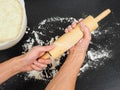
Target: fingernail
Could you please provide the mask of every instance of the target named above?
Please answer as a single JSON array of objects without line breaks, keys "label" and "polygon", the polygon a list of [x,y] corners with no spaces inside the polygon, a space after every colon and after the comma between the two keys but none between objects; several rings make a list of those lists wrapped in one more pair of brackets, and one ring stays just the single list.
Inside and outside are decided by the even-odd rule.
[{"label": "fingernail", "polygon": [[77,21],[81,22],[83,19],[81,18]]},{"label": "fingernail", "polygon": [[76,25],[76,23],[74,21],[72,24],[73,29]]},{"label": "fingernail", "polygon": [[65,30],[66,34],[68,31],[67,27]]}]

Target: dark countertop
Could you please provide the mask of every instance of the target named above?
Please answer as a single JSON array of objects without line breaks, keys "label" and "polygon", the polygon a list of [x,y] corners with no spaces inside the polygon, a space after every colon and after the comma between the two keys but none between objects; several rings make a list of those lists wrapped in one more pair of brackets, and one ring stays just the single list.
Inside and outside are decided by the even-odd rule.
[{"label": "dark countertop", "polygon": [[[94,36],[92,40],[97,43],[106,44],[110,42],[106,42],[104,41],[108,40],[113,44],[109,44],[109,49],[112,50],[112,57],[105,61],[103,65],[96,69],[92,69],[88,70],[80,76],[78,77],[76,85],[76,90],[120,90],[120,54],[120,48],[119,50],[120,44],[120,25],[116,26],[114,23],[120,22],[120,1],[118,0],[63,0],[34,0],[25,0],[26,5],[26,9],[28,20],[28,26],[31,28],[36,25],[41,21],[47,18],[52,17],[58,17],[56,16],[63,17],[73,17],[77,19],[78,19],[83,16],[81,14],[90,15],[96,16],[97,15],[104,10],[108,8],[112,9],[112,13],[102,21],[100,23],[101,26],[104,26],[104,28],[112,26],[113,28],[110,34],[103,38],[102,40],[101,38],[101,42],[98,42],[97,39],[94,39]],[[17,77],[17,75],[11,78],[3,84],[0,86],[0,90],[44,90],[45,86],[47,85],[48,81],[44,81],[36,80],[33,79],[25,81],[24,78],[24,73],[21,73],[21,77]],[[6,50],[0,51],[0,62],[6,61],[7,60],[15,56],[21,55],[22,49],[21,45],[23,44],[25,37],[25,35],[23,38],[18,44],[11,48]],[[117,36],[114,39],[112,36],[113,34]],[[57,32],[54,34],[58,34]]]}]

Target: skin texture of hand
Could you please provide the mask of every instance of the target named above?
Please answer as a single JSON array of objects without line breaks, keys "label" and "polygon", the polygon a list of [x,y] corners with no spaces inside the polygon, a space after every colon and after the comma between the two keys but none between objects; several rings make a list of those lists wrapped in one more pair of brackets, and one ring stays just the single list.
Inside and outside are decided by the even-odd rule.
[{"label": "skin texture of hand", "polygon": [[54,45],[50,45],[52,46],[36,46],[32,48],[29,52],[24,55],[24,60],[26,64],[25,68],[24,66],[22,70],[23,71],[28,71],[35,70],[39,71],[47,67],[48,66],[46,65],[51,63],[51,61],[52,60],[48,59],[45,60],[40,57],[46,53],[44,52],[47,52],[53,49],[54,47]]},{"label": "skin texture of hand", "polygon": [[47,67],[48,66],[46,65],[51,63],[51,60],[49,59],[45,60],[40,58],[44,53],[53,49],[54,47],[54,45],[50,45],[52,46],[37,46],[33,47],[30,51],[25,54],[18,56],[6,61],[7,62],[0,63],[0,84],[2,83],[14,75],[18,73],[27,71],[36,70],[41,70]]},{"label": "skin texture of hand", "polygon": [[[91,35],[90,32],[83,22],[80,22],[81,28],[84,34],[83,38],[74,46],[70,49],[70,52],[62,67],[61,67],[59,71],[56,75],[51,81],[48,85],[45,90],[74,90],[78,72],[79,72],[80,68],[82,65],[85,58],[87,49],[89,45],[91,39]],[[45,60],[40,58],[44,53],[53,49],[54,48],[53,44],[52,46],[45,46],[43,47],[39,46],[33,47],[30,51],[25,54],[18,56],[6,61],[6,62],[0,64],[0,84],[2,83],[14,75],[18,73],[27,71],[36,70],[40,70],[48,66],[46,65],[52,62],[48,59],[49,60]],[[77,23],[74,23],[66,29],[66,32],[69,32],[73,29],[71,28],[75,28],[76,24]]]},{"label": "skin texture of hand", "polygon": [[[50,82],[46,88],[45,90],[73,90],[75,89],[75,85],[77,78],[77,76],[84,61],[86,54],[86,52],[88,48],[91,38],[91,34],[89,30],[81,20],[79,22],[84,35],[82,39],[74,46],[70,49],[70,52],[67,58],[57,74],[56,75]],[[65,32],[69,32],[73,29],[71,28],[75,28],[76,24],[76,23],[71,24],[73,25],[68,26],[68,28],[66,28]]]},{"label": "skin texture of hand", "polygon": [[83,38],[80,40],[79,41],[79,42],[70,49],[70,54],[67,56],[69,56],[74,53],[77,53],[78,51],[78,54],[83,53],[84,55],[84,52],[86,56],[86,52],[88,48],[89,44],[91,40],[91,32],[90,31],[82,21],[82,19],[78,19],[80,20],[77,22],[73,22],[72,25],[68,26],[69,27],[65,29],[66,34],[68,32],[69,32],[76,27],[77,23],[80,23],[80,27],[82,31],[84,34]]}]

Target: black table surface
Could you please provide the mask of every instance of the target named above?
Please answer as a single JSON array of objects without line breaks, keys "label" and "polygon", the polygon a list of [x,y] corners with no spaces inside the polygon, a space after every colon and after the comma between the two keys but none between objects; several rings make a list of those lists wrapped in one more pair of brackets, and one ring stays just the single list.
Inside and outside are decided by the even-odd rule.
[{"label": "black table surface", "polygon": [[[118,0],[34,0],[25,0],[26,11],[28,20],[28,26],[31,28],[36,25],[41,21],[47,18],[52,17],[58,17],[56,16],[63,17],[74,17],[77,19],[79,19],[80,18],[82,13],[85,13],[86,15],[90,15],[90,14],[94,16],[98,15],[99,13],[108,8],[109,8],[112,10],[112,14],[111,14],[103,20],[100,24],[100,25],[104,25],[105,22],[109,22],[104,26],[107,27],[112,24],[109,23],[120,22],[120,1]],[[120,48],[119,50],[120,44],[120,39],[119,34],[120,36],[120,26],[116,28],[118,30],[116,30],[118,37],[111,40],[113,44],[108,48],[111,48],[112,52],[112,58],[111,56],[110,60],[107,60],[104,65],[96,69],[92,69],[87,71],[81,76],[78,77],[76,84],[76,90],[120,90]],[[0,86],[0,90],[44,90],[48,82],[46,80],[46,82],[38,80],[31,79],[31,80],[24,81],[24,72],[23,75],[22,77],[19,77],[15,76],[11,78]],[[21,48],[20,46],[24,40],[24,37],[18,44],[13,47],[6,50],[4,50],[0,51],[0,61],[1,63],[15,56],[17,56],[21,54]],[[111,39],[108,37],[106,37],[107,40],[107,38]]]}]

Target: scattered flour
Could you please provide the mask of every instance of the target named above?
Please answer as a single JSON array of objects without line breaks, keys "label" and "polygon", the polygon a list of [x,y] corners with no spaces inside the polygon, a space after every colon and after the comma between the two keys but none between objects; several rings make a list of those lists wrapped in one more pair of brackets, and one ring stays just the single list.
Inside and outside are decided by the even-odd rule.
[{"label": "scattered flour", "polygon": [[[64,29],[70,24],[75,21],[76,21],[76,19],[72,17],[66,18],[57,17],[53,17],[44,20],[38,24],[38,25],[33,28],[32,29],[28,27],[26,33],[26,39],[23,45],[22,44],[23,52],[21,53],[25,53],[30,50],[33,46],[37,45],[41,45],[41,46],[45,45],[49,45],[53,42],[61,35],[64,33]],[[107,28],[103,30],[100,30],[104,28],[98,28],[98,30],[94,31],[92,34],[93,38],[90,44],[90,46],[87,53],[85,61],[81,69],[79,70],[83,73],[87,70],[92,69],[90,68],[94,69],[104,64],[104,61],[109,59],[111,57],[111,53],[112,51],[108,48],[109,44],[100,44],[102,43],[102,39],[104,40],[106,38],[105,35],[109,34],[109,29],[111,28]],[[38,79],[41,80],[47,80],[52,79],[59,70],[61,65],[63,64],[66,57],[68,53],[69,52],[67,52],[63,54],[56,63],[55,69],[49,69],[53,66],[52,65],[48,65],[48,66],[45,70],[41,71],[32,71],[28,72],[27,77],[26,75],[25,79],[32,78]],[[98,41],[96,44],[96,40]],[[104,42],[107,43],[107,42],[108,41]],[[117,25],[119,24],[118,22]],[[110,43],[112,43],[111,41]]]}]

